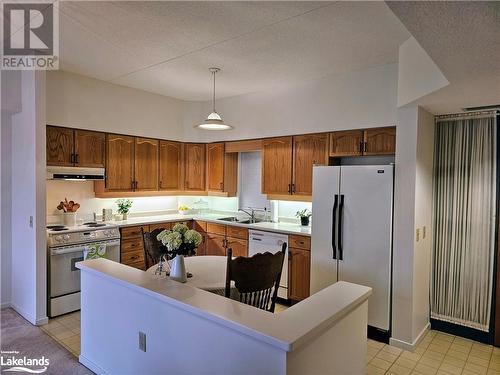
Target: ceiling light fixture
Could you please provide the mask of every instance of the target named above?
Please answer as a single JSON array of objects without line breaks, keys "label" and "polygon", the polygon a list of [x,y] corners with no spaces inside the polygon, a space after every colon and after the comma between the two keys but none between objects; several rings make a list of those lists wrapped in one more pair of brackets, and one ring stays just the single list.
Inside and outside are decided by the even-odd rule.
[{"label": "ceiling light fixture", "polygon": [[221,115],[216,112],[215,103],[215,76],[221,69],[214,67],[209,69],[213,76],[213,111],[208,116],[204,122],[194,127],[206,130],[227,130],[234,128],[230,125],[225,124],[223,120]]}]

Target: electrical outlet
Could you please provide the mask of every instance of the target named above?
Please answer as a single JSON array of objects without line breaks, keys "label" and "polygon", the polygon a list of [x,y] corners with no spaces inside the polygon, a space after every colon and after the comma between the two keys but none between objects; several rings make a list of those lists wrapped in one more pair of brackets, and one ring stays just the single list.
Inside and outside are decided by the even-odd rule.
[{"label": "electrical outlet", "polygon": [[139,350],[146,352],[146,334],[143,332],[139,331]]},{"label": "electrical outlet", "polygon": [[33,216],[30,216],[29,219],[29,227],[32,228],[33,228],[34,222]]},{"label": "electrical outlet", "polygon": [[420,238],[420,228],[417,228],[416,231],[416,241],[419,242]]},{"label": "electrical outlet", "polygon": [[423,226],[422,229],[422,239],[425,239],[426,237],[426,226]]}]

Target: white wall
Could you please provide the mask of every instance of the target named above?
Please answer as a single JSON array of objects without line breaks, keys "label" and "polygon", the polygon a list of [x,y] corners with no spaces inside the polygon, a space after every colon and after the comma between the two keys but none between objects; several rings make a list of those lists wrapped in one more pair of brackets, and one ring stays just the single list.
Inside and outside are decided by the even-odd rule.
[{"label": "white wall", "polygon": [[[415,345],[428,327],[429,321],[429,290],[430,268],[432,206],[432,179],[434,124],[433,115],[418,107],[399,108],[398,114],[396,167],[394,214],[393,291],[393,331],[391,343],[409,349]],[[425,225],[427,237],[416,242],[416,229],[420,229],[420,236]]]},{"label": "white wall", "polygon": [[1,163],[0,167],[1,183],[1,195],[0,210],[1,214],[0,225],[1,230],[0,235],[1,241],[0,245],[1,249],[1,306],[6,307],[10,305],[11,299],[11,216],[11,151],[11,128],[11,114],[2,111],[0,134],[1,140],[0,146],[1,150]]},{"label": "white wall", "polygon": [[413,36],[400,46],[399,51],[398,88],[398,107],[405,105],[448,85],[449,82],[437,66]]},{"label": "white wall", "polygon": [[193,141],[239,139],[254,138],[281,135],[307,133],[336,130],[396,125],[397,81],[398,69],[396,64],[390,64],[338,76],[333,75],[264,92],[260,92],[217,100],[217,111],[222,114],[225,122],[234,126],[234,130],[223,132],[209,132],[193,129],[194,125],[203,121],[211,110],[210,102],[192,102],[188,104],[185,116],[185,137]]},{"label": "white wall", "polygon": [[180,140],[183,136],[182,116],[185,102],[179,100],[126,87],[107,83],[102,81],[70,73],[59,71],[48,71],[47,76],[47,123],[56,125],[152,137]]},{"label": "white wall", "polygon": [[[12,116],[12,222],[12,293],[11,298],[12,306],[29,321],[34,324],[41,324],[46,322],[46,245],[45,218],[45,87],[45,72],[23,71],[21,77],[22,111]],[[33,220],[32,225],[29,218]]]},{"label": "white wall", "polygon": [[[433,167],[434,145],[434,116],[419,106],[418,114],[417,152],[416,167],[415,200],[415,227],[419,229],[419,240],[415,242],[414,246],[413,283],[413,338],[417,337],[421,331],[429,322],[429,314],[430,308],[429,304],[430,282],[431,253],[432,249],[432,211],[433,189]],[[425,239],[423,236],[425,226]]]}]

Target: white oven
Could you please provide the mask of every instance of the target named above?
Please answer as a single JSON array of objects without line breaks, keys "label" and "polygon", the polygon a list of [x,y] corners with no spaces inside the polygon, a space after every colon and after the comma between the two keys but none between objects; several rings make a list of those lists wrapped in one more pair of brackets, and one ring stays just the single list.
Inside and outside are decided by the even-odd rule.
[{"label": "white oven", "polygon": [[[110,238],[108,239],[100,239],[93,241],[56,246],[50,246],[48,250],[49,259],[48,260],[48,289],[49,299],[48,314],[50,318],[56,316],[80,309],[80,271],[75,265],[78,261],[83,261],[84,255],[84,251],[89,244],[99,244],[106,245],[105,258],[118,262],[120,261],[120,238]],[[72,233],[72,238],[79,236],[98,237],[100,236],[89,235],[88,232]]]}]

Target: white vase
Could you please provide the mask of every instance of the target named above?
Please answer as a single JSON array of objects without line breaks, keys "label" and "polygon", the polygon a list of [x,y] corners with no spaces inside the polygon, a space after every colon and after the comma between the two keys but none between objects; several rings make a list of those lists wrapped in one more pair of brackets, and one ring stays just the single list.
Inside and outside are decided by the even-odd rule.
[{"label": "white vase", "polygon": [[65,212],[67,213],[63,213],[63,217],[64,225],[71,227],[76,226],[76,213],[74,212]]},{"label": "white vase", "polygon": [[184,257],[183,255],[178,255],[173,259],[170,272],[170,278],[173,280],[178,281],[184,283],[187,281],[187,275],[185,266]]}]

